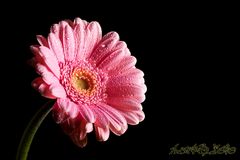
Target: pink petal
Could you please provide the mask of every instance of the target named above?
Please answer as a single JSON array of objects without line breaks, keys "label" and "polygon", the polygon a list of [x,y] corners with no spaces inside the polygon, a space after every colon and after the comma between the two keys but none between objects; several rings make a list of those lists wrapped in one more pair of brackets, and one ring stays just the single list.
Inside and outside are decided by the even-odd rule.
[{"label": "pink petal", "polygon": [[122,58],[121,62],[117,65],[114,65],[111,69],[110,67],[108,73],[110,76],[119,75],[119,73],[123,73],[124,71],[129,70],[129,69],[134,67],[136,63],[136,58],[132,56],[126,56]]},{"label": "pink petal", "polygon": [[50,85],[49,89],[51,94],[55,96],[55,97],[62,98],[66,98],[66,94],[65,90],[62,86],[62,85],[58,83],[57,85],[56,83],[51,85]]},{"label": "pink petal", "polygon": [[57,59],[53,52],[47,48],[42,46],[39,47],[40,51],[40,55],[43,59],[46,64],[49,68],[55,75],[58,79],[60,76],[60,70]]},{"label": "pink petal", "polygon": [[132,99],[127,98],[113,97],[108,97],[107,100],[107,104],[118,110],[127,111],[138,110],[142,110],[142,105],[134,100]]},{"label": "pink petal", "polygon": [[59,83],[59,81],[52,72],[48,70],[48,69],[45,65],[38,63],[37,63],[35,67],[36,67],[36,71],[40,74],[45,82],[50,85],[51,84],[55,83]]},{"label": "pink petal", "polygon": [[135,114],[131,112],[121,112],[121,113],[125,118],[126,119],[128,124],[133,125],[137,125],[139,122],[140,121],[138,115]]},{"label": "pink petal", "polygon": [[60,39],[59,41],[59,37],[58,39],[55,34],[51,33],[50,33],[48,37],[48,39],[49,45],[51,49],[55,54],[55,57],[56,55],[58,61],[63,63],[65,62],[64,57],[62,45]]},{"label": "pink petal", "polygon": [[82,26],[85,28],[87,26],[88,22],[79,18],[75,18],[73,24],[75,28],[78,24],[84,25]]},{"label": "pink petal", "polygon": [[92,123],[89,123],[87,122],[83,119],[82,118],[80,126],[78,127],[80,135],[79,133],[79,137],[81,140],[84,139],[87,134],[88,133],[92,131],[93,130],[93,126]]},{"label": "pink petal", "polygon": [[133,98],[139,102],[140,103],[144,102],[146,98],[146,96],[144,95],[140,95],[132,97]]},{"label": "pink petal", "polygon": [[102,103],[100,103],[97,107],[103,112],[104,112],[106,117],[108,118],[110,126],[111,126],[117,131],[121,131],[127,124],[126,120],[117,110],[106,104]]},{"label": "pink petal", "polygon": [[131,85],[127,86],[108,86],[106,92],[109,96],[110,97],[115,97],[113,96],[120,97],[129,97],[133,96],[144,95],[146,89],[144,88],[146,87],[142,87]]},{"label": "pink petal", "polygon": [[83,128],[80,128],[79,135],[75,137],[78,138],[79,141],[81,141],[85,139],[87,135],[87,132],[84,130],[80,130]]},{"label": "pink petal", "polygon": [[63,33],[63,49],[65,54],[65,58],[66,60],[71,61],[75,58],[75,42],[72,28],[68,25],[65,26],[65,31]]},{"label": "pink petal", "polygon": [[103,111],[102,111],[98,108],[96,107],[91,108],[93,109],[96,119],[95,124],[94,122],[95,126],[96,126],[100,128],[106,129],[108,127],[109,123],[109,122]]},{"label": "pink petal", "polygon": [[93,131],[93,124],[91,123],[86,123],[85,129],[87,134],[88,133],[89,133]]},{"label": "pink petal", "polygon": [[79,146],[79,147],[83,147],[86,146],[87,142],[87,138],[86,136],[87,134],[87,130],[86,130],[88,123],[85,122],[87,121],[82,120],[80,125],[79,127],[74,129],[72,133],[71,132],[70,136],[75,144]]},{"label": "pink petal", "polygon": [[85,27],[82,21],[80,21],[79,24],[78,23],[74,29],[75,41],[75,46],[76,60],[80,60],[84,59],[84,54],[85,50],[84,52],[85,40],[84,42],[85,36]]},{"label": "pink petal", "polygon": [[39,91],[41,95],[47,98],[53,99],[57,99],[56,98],[54,95],[53,96],[49,90],[49,85],[46,84],[42,79],[43,78],[36,78],[32,83],[33,88],[34,88]]},{"label": "pink petal", "polygon": [[38,63],[45,64],[44,60],[43,59],[40,55],[39,53],[40,51],[39,50],[39,46],[35,45],[31,45],[33,46],[30,46],[30,48],[35,57],[33,58],[35,58],[35,62]]},{"label": "pink petal", "polygon": [[106,92],[110,98],[114,97],[127,98],[133,99],[137,101],[138,103],[142,103],[145,99],[145,88],[132,86],[124,86],[120,87],[113,87],[107,88]]},{"label": "pink petal", "polygon": [[40,45],[47,47],[48,47],[48,43],[46,39],[46,38],[41,35],[37,35],[37,39]]},{"label": "pink petal", "polygon": [[67,20],[63,20],[68,23],[68,24],[73,30],[74,24],[74,22],[69,19],[65,19]]},{"label": "pink petal", "polygon": [[60,28],[59,24],[54,24],[50,29],[50,33],[56,34],[55,35],[58,39],[59,37]]},{"label": "pink petal", "polygon": [[121,62],[124,57],[125,59],[126,52],[125,54],[125,50],[127,46],[125,42],[119,41],[118,41],[114,47],[113,45],[112,51],[108,53],[108,57],[107,55],[106,57],[102,59],[100,63],[98,63],[98,67],[102,69],[103,70],[109,71],[116,67]]},{"label": "pink petal", "polygon": [[38,89],[39,86],[43,83],[45,83],[42,78],[43,77],[39,77],[35,79],[34,79],[31,84],[34,89]]},{"label": "pink petal", "polygon": [[66,26],[68,26],[68,23],[65,21],[61,21],[60,23],[59,21],[58,28],[58,36],[56,33],[56,38],[57,36],[60,40],[63,46],[63,51],[64,49],[64,38]]},{"label": "pink petal", "polygon": [[[70,135],[70,137],[71,137],[73,142],[78,146],[82,148],[86,146],[87,142],[87,140],[86,133],[81,132],[83,131],[80,131],[76,132]],[[84,136],[80,136],[81,133],[83,135],[84,133]]]},{"label": "pink petal", "polygon": [[113,78],[114,77],[124,77],[124,75],[127,79],[128,77],[131,78],[129,77],[138,78],[136,77],[140,78],[143,78],[144,74],[142,71],[136,68],[130,68],[130,69],[123,71],[125,72],[121,72],[117,75],[111,77]]},{"label": "pink petal", "polygon": [[[142,86],[144,83],[145,82],[143,76],[140,74],[132,74],[130,75],[126,75],[120,76],[110,77],[108,83],[108,85],[109,87],[114,86],[131,85],[135,85]],[[143,87],[145,87],[144,85]]]},{"label": "pink petal", "polygon": [[107,57],[100,63],[99,63],[97,67],[103,70],[107,71],[114,67],[115,66],[119,64],[124,55],[124,52],[121,50],[117,50],[119,51],[116,51],[112,53]]},{"label": "pink petal", "polygon": [[90,123],[94,123],[96,119],[91,109],[89,108],[92,106],[84,105],[79,105],[78,108],[80,113],[85,120]]},{"label": "pink petal", "polygon": [[104,128],[100,128],[96,126],[95,127],[96,136],[99,141],[106,141],[109,137],[110,133],[109,128],[103,129]]},{"label": "pink petal", "polygon": [[[53,106],[52,112],[53,110],[52,114],[53,112],[53,117],[56,123],[62,123],[66,121],[68,118],[69,120],[69,115],[65,112],[63,108],[58,105],[58,102],[55,102],[55,104]],[[66,125],[69,126],[69,125],[70,124]]]},{"label": "pink petal", "polygon": [[138,117],[140,122],[144,120],[145,119],[145,115],[143,111],[141,110],[137,110],[139,111],[134,111],[135,113]]},{"label": "pink petal", "polygon": [[85,32],[86,30],[85,39],[85,43],[84,58],[88,58],[91,54],[93,51],[93,50],[98,43],[101,39],[102,37],[102,33],[101,28],[98,22],[93,22],[89,23],[86,27]]},{"label": "pink petal", "polygon": [[114,125],[110,123],[110,126],[109,127],[111,131],[115,134],[119,136],[126,132],[126,131],[128,127],[128,125],[127,124],[122,126],[120,130],[117,129]]},{"label": "pink petal", "polygon": [[127,48],[126,47],[124,51],[126,56],[131,56],[130,50]]},{"label": "pink petal", "polygon": [[125,52],[126,47],[127,49],[127,44],[123,41],[118,41],[115,46],[114,46],[112,50],[115,51],[119,50],[123,50]]},{"label": "pink petal", "polygon": [[109,77],[108,84],[106,84],[110,87],[114,86],[112,87],[127,85],[135,85],[140,86],[145,88],[144,90],[146,90],[146,85],[145,87],[144,84],[143,72],[135,68],[132,69],[128,71],[124,73],[126,74],[120,74],[115,76]]},{"label": "pink petal", "polygon": [[67,99],[57,99],[57,100],[59,107],[61,107],[66,114],[70,116],[72,118],[73,118],[77,117],[79,113],[78,106],[74,103],[70,101],[70,100],[66,98]]},{"label": "pink petal", "polygon": [[119,35],[115,32],[108,32],[110,33],[106,34],[98,44],[98,46],[96,46],[96,48],[91,55],[89,59],[95,62],[96,62],[96,64],[100,63],[103,60],[111,53],[111,51],[118,41],[119,39]]}]

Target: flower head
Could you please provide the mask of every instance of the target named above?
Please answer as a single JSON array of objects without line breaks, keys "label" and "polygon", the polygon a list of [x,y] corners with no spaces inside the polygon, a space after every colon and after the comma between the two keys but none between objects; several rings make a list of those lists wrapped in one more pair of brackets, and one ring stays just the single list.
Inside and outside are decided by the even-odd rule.
[{"label": "flower head", "polygon": [[31,49],[35,55],[33,59],[34,65],[40,76],[33,81],[32,85],[45,97],[53,99],[57,99],[53,107],[53,114],[55,119],[62,127],[66,134],[68,134],[76,145],[83,147],[87,144],[87,133],[95,131],[98,141],[105,141],[109,138],[110,130],[117,135],[123,134],[127,129],[127,124],[136,125],[145,118],[141,104],[145,99],[146,87],[144,83],[143,72],[135,67],[136,62],[136,58],[132,56],[125,42],[119,40],[119,35],[115,32],[111,32],[102,37],[101,26],[96,22],[87,22],[77,17],[73,22],[68,20],[53,25],[47,38],[40,36],[36,36],[40,45],[31,46]]}]

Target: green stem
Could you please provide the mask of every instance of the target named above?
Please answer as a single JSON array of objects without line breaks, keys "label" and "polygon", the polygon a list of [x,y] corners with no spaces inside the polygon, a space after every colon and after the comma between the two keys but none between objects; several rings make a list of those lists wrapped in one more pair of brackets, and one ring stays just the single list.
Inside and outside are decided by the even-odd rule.
[{"label": "green stem", "polygon": [[16,160],[27,160],[28,153],[33,139],[35,134],[43,121],[50,112],[52,108],[52,101],[50,101],[48,102],[38,110],[38,111],[33,117],[26,128],[21,139],[20,144],[19,144],[17,153]]}]

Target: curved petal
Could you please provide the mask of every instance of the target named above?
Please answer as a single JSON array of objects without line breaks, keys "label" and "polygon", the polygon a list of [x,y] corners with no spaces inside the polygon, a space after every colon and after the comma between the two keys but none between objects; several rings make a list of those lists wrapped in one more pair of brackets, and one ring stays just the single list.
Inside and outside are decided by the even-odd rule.
[{"label": "curved petal", "polygon": [[103,112],[105,113],[105,115],[107,118],[109,122],[110,129],[112,128],[113,130],[117,132],[122,132],[120,131],[124,130],[124,132],[127,125],[126,119],[115,109],[108,105],[103,103],[99,103],[97,107]]},{"label": "curved petal", "polygon": [[98,44],[102,37],[102,31],[100,26],[98,22],[91,22],[86,26],[85,33],[86,33],[85,36],[85,41],[84,58],[88,58],[90,56],[94,49],[97,44]]},{"label": "curved petal", "polygon": [[80,21],[76,26],[74,29],[75,41],[75,46],[76,60],[80,60],[84,59],[84,52],[85,40],[84,42],[85,38],[85,27],[82,21]]},{"label": "curved petal", "polygon": [[70,25],[65,21],[61,21],[61,23],[60,21],[57,27],[59,27],[57,29],[58,33],[56,34],[55,34],[58,39],[59,37],[59,39],[61,42],[64,49],[64,38],[65,30],[66,26]]},{"label": "curved petal", "polygon": [[70,136],[72,140],[77,146],[82,147],[86,146],[87,142],[87,133],[91,130],[87,130],[85,129],[89,127],[89,123],[88,123],[84,120],[82,119],[79,126],[73,130],[73,131],[70,135]]},{"label": "curved petal", "polygon": [[123,73],[124,71],[129,70],[129,69],[134,67],[136,63],[136,58],[133,56],[126,56],[122,58],[121,62],[117,65],[115,65],[108,69],[110,70],[108,72],[109,76],[112,76],[119,75],[119,73]]},{"label": "curved petal", "polygon": [[100,141],[106,141],[109,137],[110,133],[109,128],[105,128],[105,129],[95,126],[94,125],[95,129],[96,136],[99,142]]},{"label": "curved petal", "polygon": [[118,41],[115,46],[114,46],[112,50],[114,51],[121,50],[125,52],[126,47],[127,49],[127,44],[123,41]]},{"label": "curved petal", "polygon": [[86,133],[89,133],[93,131],[93,124],[91,123],[86,123],[85,127]]},{"label": "curved petal", "polygon": [[94,123],[96,119],[91,109],[89,108],[92,106],[84,105],[78,105],[78,108],[80,113],[85,120],[90,123]]},{"label": "curved petal", "polygon": [[55,35],[58,39],[60,36],[59,37],[60,29],[60,25],[59,24],[55,24],[53,25],[52,25],[50,29],[50,33],[56,34]]},{"label": "curved petal", "polygon": [[42,77],[45,82],[50,85],[50,84],[59,83],[59,81],[52,72],[50,72],[46,66],[40,63],[37,63],[35,67],[36,67],[37,74],[38,72]]},{"label": "curved petal", "polygon": [[121,72],[117,75],[109,77],[114,79],[116,77],[124,77],[124,75],[127,79],[128,77],[131,78],[143,78],[144,76],[144,75],[143,71],[140,70],[136,68],[130,68],[130,69],[123,71],[125,72]]},{"label": "curved petal", "polygon": [[118,41],[119,39],[119,35],[115,32],[110,32],[104,36],[101,40],[96,47],[96,48],[90,56],[89,59],[97,64],[99,63],[107,57],[111,52],[111,51]]},{"label": "curved petal", "polygon": [[110,127],[110,129],[114,134],[119,136],[126,132],[126,131],[128,127],[128,125],[127,124],[120,127],[122,128],[119,130],[112,124],[110,123],[109,129]]},{"label": "curved petal", "polygon": [[119,64],[126,56],[127,55],[125,51],[127,46],[125,42],[120,41],[119,40],[113,48],[111,52],[106,57],[102,59],[100,63],[98,63],[98,67],[104,70],[109,71],[113,69],[117,66],[119,65]]},{"label": "curved petal", "polygon": [[116,51],[112,53],[107,57],[100,63],[99,63],[97,67],[103,70],[107,71],[111,69],[113,67],[119,64],[124,55],[124,52],[121,50],[117,50],[119,51]]},{"label": "curved petal", "polygon": [[51,33],[50,33],[48,37],[48,41],[50,48],[55,54],[55,57],[56,55],[58,61],[63,63],[65,62],[64,58],[63,49],[61,42],[59,39],[60,38],[57,38],[55,34]]},{"label": "curved petal", "polygon": [[131,75],[124,76],[110,77],[107,85],[110,87],[113,86],[131,85],[143,86],[145,81],[144,80],[143,76],[138,74],[139,75],[135,74],[135,75],[133,74]]},{"label": "curved petal", "polygon": [[40,55],[39,53],[40,51],[39,50],[39,46],[33,45],[32,46],[31,44],[30,49],[34,55],[35,57],[34,56],[35,62],[36,63],[46,64],[45,63],[43,59]]},{"label": "curved petal", "polygon": [[66,25],[64,29],[63,36],[63,47],[65,58],[66,60],[71,61],[75,58],[75,42],[72,28],[68,25]]},{"label": "curved petal", "polygon": [[121,112],[121,113],[125,118],[128,124],[132,125],[136,125],[139,124],[140,120],[138,116],[139,115],[137,115],[132,112]]},{"label": "curved petal", "polygon": [[128,111],[129,113],[129,111],[142,110],[142,105],[133,99],[128,98],[114,97],[108,97],[107,100],[107,104],[113,107],[118,110],[124,111]]},{"label": "curved petal", "polygon": [[42,57],[44,61],[49,68],[55,75],[58,79],[60,76],[60,70],[57,59],[53,52],[49,49],[45,47],[41,46],[39,48],[40,52],[39,52],[41,57]]},{"label": "curved petal", "polygon": [[64,21],[68,23],[68,24],[73,30],[74,24],[74,22],[69,19],[65,19]]},{"label": "curved petal", "polygon": [[[64,122],[68,119],[69,119],[69,115],[65,112],[63,108],[58,105],[58,102],[55,102],[53,106],[52,113],[54,114],[52,114],[55,121],[55,122],[59,124],[59,123],[63,123]],[[69,124],[66,125],[69,126]]]},{"label": "curved petal", "polygon": [[62,86],[61,84],[55,84],[57,83],[50,85],[49,89],[51,94],[58,98],[66,98],[66,94],[65,90]]},{"label": "curved petal", "polygon": [[142,87],[146,85],[139,86],[131,85],[126,85],[124,86],[108,86],[106,90],[106,93],[111,97],[129,97],[133,96],[144,95],[144,94],[146,91],[146,87]]},{"label": "curved petal", "polygon": [[123,86],[121,87],[113,87],[107,88],[106,92],[107,94],[110,98],[115,97],[123,98],[127,98],[135,100],[139,103],[142,103],[145,99],[145,93],[146,89],[145,88],[147,87],[141,88],[143,87],[137,87],[133,86],[135,87],[129,86]]},{"label": "curved petal", "polygon": [[43,77],[39,77],[35,79],[34,79],[31,84],[34,89],[38,89],[39,86],[43,83],[45,83],[42,78]]},{"label": "curved petal", "polygon": [[84,25],[82,26],[85,28],[87,26],[88,22],[79,18],[75,18],[73,24],[75,28],[78,24]]},{"label": "curved petal", "polygon": [[39,77],[35,79],[32,83],[33,88],[34,88],[39,91],[41,95],[47,98],[54,99],[58,98],[51,94],[51,93],[49,89],[49,85],[45,83],[41,77]]},{"label": "curved petal", "polygon": [[87,135],[86,137],[87,134],[88,133],[84,132],[79,129],[77,130],[72,134],[70,136],[73,142],[78,146],[82,148],[86,146],[87,142]]},{"label": "curved petal", "polygon": [[61,99],[57,99],[57,100],[59,107],[61,107],[63,110],[68,115],[72,118],[73,118],[77,117],[79,113],[78,106],[74,103],[72,102],[68,99],[67,98],[65,99],[59,98]]},{"label": "curved petal", "polygon": [[36,36],[38,41],[40,45],[47,47],[49,47],[48,43],[46,39],[46,38],[41,35],[38,35]]},{"label": "curved petal", "polygon": [[137,110],[139,111],[134,111],[134,112],[138,117],[140,122],[144,120],[145,119],[145,115],[143,111],[141,110]]},{"label": "curved petal", "polygon": [[96,121],[95,121],[94,125],[100,128],[106,129],[109,125],[109,122],[103,111],[101,111],[98,107],[94,107],[91,109],[93,109],[95,117],[96,117]]}]

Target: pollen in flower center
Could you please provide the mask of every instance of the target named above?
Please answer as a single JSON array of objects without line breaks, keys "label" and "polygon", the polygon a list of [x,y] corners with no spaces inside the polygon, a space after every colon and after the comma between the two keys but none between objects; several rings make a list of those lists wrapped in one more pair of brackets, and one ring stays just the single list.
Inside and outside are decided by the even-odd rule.
[{"label": "pollen in flower center", "polygon": [[75,79],[74,77],[74,82],[73,82],[75,85],[75,87],[81,90],[83,89],[87,90],[89,87],[89,86],[88,82],[84,79],[83,79],[76,77]]},{"label": "pollen in flower center", "polygon": [[80,93],[90,95],[93,93],[96,87],[96,76],[90,71],[79,68],[78,68],[76,69],[75,69],[72,75],[72,77],[71,82],[73,87]]}]

